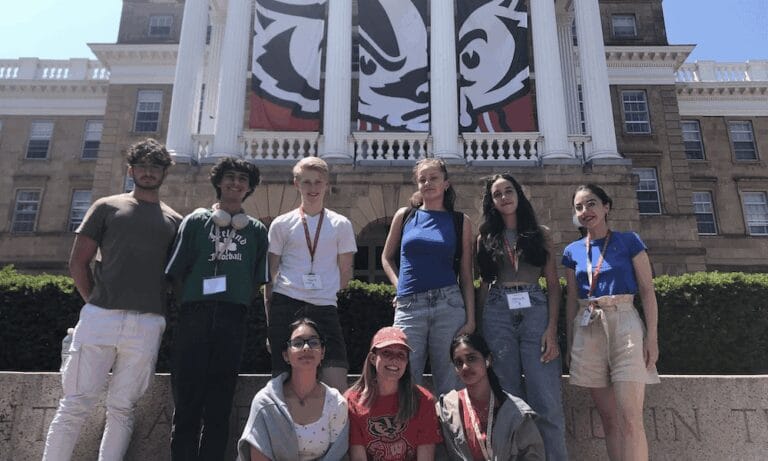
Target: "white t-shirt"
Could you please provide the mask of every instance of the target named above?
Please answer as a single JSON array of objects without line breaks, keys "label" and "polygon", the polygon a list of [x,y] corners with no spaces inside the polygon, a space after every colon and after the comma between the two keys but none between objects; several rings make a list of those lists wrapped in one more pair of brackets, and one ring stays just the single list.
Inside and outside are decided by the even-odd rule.
[{"label": "white t-shirt", "polygon": [[[337,305],[337,293],[340,288],[340,273],[338,265],[338,254],[357,252],[354,232],[350,221],[345,217],[331,210],[323,209],[325,214],[312,264],[299,208],[274,218],[269,230],[269,253],[282,256],[273,287],[274,292],[315,305]],[[312,273],[320,278],[322,289],[307,289],[304,284],[304,276]],[[313,216],[306,216],[310,238],[313,245],[320,214]]]}]

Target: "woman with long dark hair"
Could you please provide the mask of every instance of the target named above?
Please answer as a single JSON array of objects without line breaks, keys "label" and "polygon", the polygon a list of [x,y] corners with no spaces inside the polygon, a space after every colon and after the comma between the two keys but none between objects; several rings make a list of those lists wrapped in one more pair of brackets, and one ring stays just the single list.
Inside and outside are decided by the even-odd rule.
[{"label": "woman with long dark hair", "polygon": [[238,444],[238,461],[295,461],[311,460],[334,461],[341,459],[348,450],[348,410],[346,400],[338,391],[319,381],[318,371],[325,352],[325,341],[315,322],[307,318],[300,318],[289,326],[290,338],[282,347],[282,356],[289,366],[289,370],[274,378],[255,395],[243,434]]},{"label": "woman with long dark hair", "polygon": [[430,361],[435,392],[440,395],[460,385],[450,362],[445,355],[451,340],[457,333],[469,333],[475,330],[474,307],[474,291],[472,269],[472,224],[465,214],[454,211],[455,192],[449,181],[445,162],[439,159],[430,158],[419,161],[414,168],[414,177],[418,190],[411,199],[411,206],[402,208],[395,213],[383,250],[382,259],[383,268],[392,284],[396,287],[394,326],[401,328],[408,336],[412,350],[410,358],[414,383],[421,384],[428,355]]},{"label": "woman with long dark hair", "polygon": [[413,384],[408,357],[410,349],[406,335],[399,328],[386,327],[379,330],[374,336],[363,367],[362,375],[345,394],[349,404],[350,436],[350,461],[364,461],[370,459],[393,461],[429,461],[434,459],[435,445],[442,441],[434,408],[435,398],[423,387]]},{"label": "woman with long dark hair", "polygon": [[493,367],[493,359],[487,343],[478,333],[457,336],[451,344],[450,353],[456,372],[466,388],[459,391],[454,390],[440,397],[437,410],[449,459],[471,461],[502,460],[507,461],[520,460],[531,461],[544,459],[545,453],[544,444],[535,422],[536,414],[523,400],[503,391]]},{"label": "woman with long dark hair", "polygon": [[[643,420],[643,406],[645,385],[660,382],[655,365],[659,355],[657,337],[658,309],[652,277],[652,271],[645,245],[636,233],[613,231],[608,224],[608,215],[612,208],[612,200],[602,188],[593,184],[578,186],[572,198],[575,216],[587,232],[587,236],[568,245],[563,254],[567,283],[566,319],[570,365],[570,383],[588,388],[602,420],[608,453],[610,460],[648,460],[648,449]],[[645,318],[644,325],[634,305],[634,294],[640,294]]]},{"label": "woman with long dark hair", "polygon": [[[566,460],[565,429],[561,390],[561,363],[557,335],[557,327],[561,292],[555,263],[553,246],[546,229],[538,224],[534,210],[518,182],[511,175],[504,173],[486,179],[483,200],[483,218],[477,243],[477,255],[481,278],[478,308],[482,309],[482,330],[497,364],[496,368],[502,388],[506,391],[527,401],[540,417],[536,421],[545,443],[548,460]],[[539,278],[543,274],[547,284],[546,296],[539,285]]]}]

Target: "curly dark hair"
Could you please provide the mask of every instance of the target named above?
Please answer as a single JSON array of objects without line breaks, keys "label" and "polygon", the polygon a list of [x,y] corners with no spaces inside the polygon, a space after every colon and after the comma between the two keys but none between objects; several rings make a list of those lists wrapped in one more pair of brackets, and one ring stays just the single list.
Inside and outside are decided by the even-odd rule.
[{"label": "curly dark hair", "polygon": [[496,180],[503,179],[509,181],[515,189],[518,199],[516,214],[517,218],[517,231],[518,235],[517,246],[521,252],[521,258],[531,265],[541,267],[545,265],[549,254],[547,250],[544,233],[538,223],[533,207],[525,195],[519,183],[508,173],[502,173],[490,177],[485,180],[485,188],[483,198],[483,212],[477,256],[478,265],[482,279],[488,282],[492,281],[497,275],[499,266],[507,256],[504,246],[504,240],[505,225],[501,216],[494,206],[491,188]]},{"label": "curly dark hair", "polygon": [[251,195],[260,181],[260,172],[257,166],[245,160],[234,157],[223,157],[212,168],[210,174],[210,180],[216,191],[216,196],[219,200],[221,196],[221,189],[219,185],[224,175],[228,171],[236,171],[246,173],[249,178],[249,190],[244,199]]},{"label": "curly dark hair", "polygon": [[148,138],[133,144],[128,148],[126,155],[126,160],[128,164],[132,166],[143,162],[147,162],[163,166],[165,169],[174,163],[165,145],[152,138]]}]

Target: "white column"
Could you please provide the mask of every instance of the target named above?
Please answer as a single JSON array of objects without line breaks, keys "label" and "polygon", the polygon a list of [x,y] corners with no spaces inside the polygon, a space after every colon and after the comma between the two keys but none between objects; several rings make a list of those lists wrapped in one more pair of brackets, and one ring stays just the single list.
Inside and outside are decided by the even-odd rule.
[{"label": "white column", "polygon": [[535,0],[530,2],[531,13],[535,71],[536,105],[540,133],[544,139],[544,149],[541,153],[542,158],[565,158],[572,157],[568,145],[565,101],[563,87],[563,82],[558,45],[554,0]]},{"label": "white column", "polygon": [[249,30],[253,11],[252,0],[228,0],[225,28],[221,51],[218,87],[218,101],[215,121],[214,138],[212,152],[214,156],[235,155],[242,155],[239,139],[242,133],[244,121],[245,96],[247,73],[247,63],[250,41],[252,34]]},{"label": "white column", "polygon": [[348,140],[349,136],[351,111],[351,66],[352,44],[352,2],[348,0],[329,0],[327,28],[325,79],[323,118],[323,137],[319,153],[322,158],[329,158],[352,159],[352,152],[349,148]]},{"label": "white column", "polygon": [[213,134],[215,127],[215,121],[216,107],[218,99],[218,82],[220,66],[221,48],[224,30],[225,17],[223,13],[219,11],[215,12],[211,10],[210,21],[211,31],[210,42],[208,46],[207,61],[204,70],[203,80],[205,84],[205,91],[200,129],[201,134]]},{"label": "white column", "polygon": [[566,120],[569,134],[582,134],[581,123],[578,102],[578,83],[576,77],[576,69],[574,60],[572,30],[572,22],[573,18],[568,14],[564,13],[557,15],[559,48],[560,54],[561,66],[563,73],[563,86],[566,105],[567,116]]},{"label": "white column", "polygon": [[602,158],[621,158],[617,151],[616,138],[610,93],[607,68],[598,0],[580,0],[575,2],[575,14],[583,92],[586,116],[592,140],[592,151],[587,153],[587,159]]},{"label": "white column", "polygon": [[433,148],[433,153],[435,157],[463,159],[463,148],[460,142],[458,132],[458,103],[457,82],[454,13],[454,1],[430,0],[431,31],[430,70],[431,129]]},{"label": "white column", "polygon": [[208,0],[186,0],[183,16],[172,95],[168,132],[166,142],[168,150],[173,154],[188,156],[192,154],[192,134],[194,130],[193,124],[198,112],[199,78],[202,69],[206,32],[208,20]]}]

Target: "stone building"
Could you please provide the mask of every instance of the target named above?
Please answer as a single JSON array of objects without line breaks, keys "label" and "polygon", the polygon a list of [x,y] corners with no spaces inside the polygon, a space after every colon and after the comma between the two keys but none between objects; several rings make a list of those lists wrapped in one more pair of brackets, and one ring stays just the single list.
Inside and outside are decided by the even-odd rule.
[{"label": "stone building", "polygon": [[[0,263],[30,271],[64,272],[74,229],[93,199],[129,189],[123,156],[126,145],[149,136],[166,141],[176,160],[162,192],[165,201],[183,214],[216,200],[206,174],[220,155],[240,155],[258,164],[264,182],[246,205],[247,211],[266,222],[297,205],[297,195],[291,184],[290,165],[305,155],[319,155],[333,164],[328,206],[350,217],[359,240],[354,273],[361,280],[384,281],[379,258],[390,219],[414,191],[410,172],[416,159],[432,156],[445,158],[459,196],[457,208],[469,214],[476,226],[480,217],[482,177],[509,170],[525,187],[542,223],[551,226],[558,251],[577,236],[569,200],[577,183],[601,183],[615,199],[610,223],[617,229],[638,231],[647,243],[656,274],[711,270],[764,271],[768,266],[768,170],[761,155],[768,155],[768,61],[684,63],[694,46],[667,43],[661,0],[590,0],[546,2],[455,2],[408,0],[395,12],[374,1],[319,0],[311,13],[281,11],[282,2],[253,0],[125,0],[117,43],[89,45],[99,60],[50,61],[26,58],[0,61],[0,166],[7,173],[0,178]],[[384,92],[370,78],[375,69],[392,69],[422,59],[418,97],[401,98],[401,104],[369,103],[368,96]],[[515,96],[498,97],[483,115],[473,111],[493,90],[473,94],[479,84],[468,77],[476,67],[486,75],[515,68]],[[502,33],[514,48],[514,59],[496,59],[476,42],[479,36]],[[269,83],[275,67],[287,68],[306,80],[304,88],[280,97],[291,76]],[[272,115],[289,113],[294,132],[281,128]],[[382,39],[378,24],[391,24],[392,44]],[[276,24],[283,24],[272,42],[258,42]],[[394,64],[374,59],[390,48]],[[410,27],[407,40],[396,32],[404,23]],[[306,56],[317,65],[315,71],[295,56]],[[405,84],[414,73],[389,83],[390,87]],[[371,123],[380,105],[390,112]],[[277,58],[268,55],[271,45],[278,46]],[[403,126],[394,126],[395,115],[403,117]],[[488,26],[489,18],[509,19]]]}]

